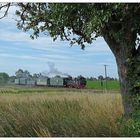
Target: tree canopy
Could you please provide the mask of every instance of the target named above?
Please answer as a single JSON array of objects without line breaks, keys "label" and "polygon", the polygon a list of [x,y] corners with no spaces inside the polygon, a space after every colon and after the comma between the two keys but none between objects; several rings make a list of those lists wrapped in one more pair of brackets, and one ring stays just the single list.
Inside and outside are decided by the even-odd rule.
[{"label": "tree canopy", "polygon": [[4,83],[8,82],[9,78],[9,75],[7,73],[3,72],[1,72],[0,75],[0,84],[3,83]]},{"label": "tree canopy", "polygon": [[47,32],[55,39],[59,37],[63,40],[71,41],[71,44],[76,43],[80,44],[84,49],[84,43],[90,43],[99,36],[103,36],[103,38],[106,34],[110,34],[108,36],[112,38],[117,43],[124,42],[130,45],[131,43],[131,47],[135,45],[136,38],[138,41],[137,35],[140,35],[140,21],[139,23],[140,17],[140,4],[115,3],[104,3],[100,4],[96,3],[87,3],[83,4],[79,3],[30,3],[22,4],[24,3],[19,3],[20,10],[15,13],[20,17],[20,19],[17,24],[19,29],[23,29],[25,31],[32,29],[33,33],[31,38],[38,37],[40,32]]},{"label": "tree canopy", "polygon": [[30,72],[26,71],[28,70],[22,71],[24,70],[20,69],[16,71],[15,74],[17,78],[30,78],[31,77]]}]

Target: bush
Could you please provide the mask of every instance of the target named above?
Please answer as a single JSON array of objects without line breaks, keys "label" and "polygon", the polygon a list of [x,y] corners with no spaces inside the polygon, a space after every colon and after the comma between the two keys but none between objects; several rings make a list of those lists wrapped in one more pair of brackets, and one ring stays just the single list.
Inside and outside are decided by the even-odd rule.
[{"label": "bush", "polygon": [[121,125],[119,126],[121,126],[120,130],[120,134],[121,136],[134,137],[139,137],[140,135],[140,111],[136,110],[138,111],[132,112],[129,116],[129,118],[124,118],[124,117],[119,121]]}]

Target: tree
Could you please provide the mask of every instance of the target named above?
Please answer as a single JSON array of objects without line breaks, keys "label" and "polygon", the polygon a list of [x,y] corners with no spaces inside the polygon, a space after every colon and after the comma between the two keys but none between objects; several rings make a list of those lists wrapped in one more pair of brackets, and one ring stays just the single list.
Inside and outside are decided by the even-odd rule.
[{"label": "tree", "polygon": [[23,77],[23,73],[24,73],[22,69],[19,69],[19,70],[15,72],[16,77],[18,78],[22,78]]},{"label": "tree", "polygon": [[25,70],[23,73],[23,77],[26,78],[31,78],[32,76],[29,71]]},{"label": "tree", "polygon": [[34,80],[38,78],[39,78],[39,74],[34,73],[32,77]]},{"label": "tree", "polygon": [[103,80],[105,78],[101,75],[99,75],[98,78],[98,80]]},{"label": "tree", "polygon": [[28,70],[22,71],[24,70],[20,69],[19,70],[15,72],[16,77],[19,78],[31,78],[33,76],[29,73],[31,72],[26,71]]},{"label": "tree", "polygon": [[[76,43],[80,45],[83,50],[87,42],[88,43],[92,43],[93,40],[96,40],[97,37],[102,36],[107,43],[112,52],[115,56],[118,69],[119,78],[121,86],[121,91],[125,113],[132,111],[131,100],[125,100],[129,94],[129,92],[134,95],[137,93],[140,93],[140,90],[135,90],[136,87],[139,88],[140,84],[134,82],[136,77],[136,81],[140,81],[140,58],[139,60],[140,52],[140,44],[139,40],[140,30],[140,4],[120,3],[99,3],[101,4],[95,3],[69,3],[71,4],[65,3],[20,3],[16,4],[20,7],[20,10],[16,11],[17,17],[18,15],[20,19],[17,24],[18,28],[24,31],[29,31],[29,30],[33,31],[31,38],[35,38],[38,37],[40,32],[45,32],[49,33],[51,37],[55,40],[58,38],[61,38],[61,40],[68,40],[72,44]],[[137,74],[134,69],[134,68],[136,68]],[[133,77],[133,73],[135,73]]]},{"label": "tree", "polygon": [[7,73],[3,72],[1,73],[0,74],[0,83],[7,83],[9,79],[9,75]]},{"label": "tree", "polygon": [[0,19],[4,18],[8,13],[8,11],[11,5],[11,3],[0,3],[0,10],[3,10],[4,9],[3,13],[2,11],[3,15],[1,17],[0,15]]}]

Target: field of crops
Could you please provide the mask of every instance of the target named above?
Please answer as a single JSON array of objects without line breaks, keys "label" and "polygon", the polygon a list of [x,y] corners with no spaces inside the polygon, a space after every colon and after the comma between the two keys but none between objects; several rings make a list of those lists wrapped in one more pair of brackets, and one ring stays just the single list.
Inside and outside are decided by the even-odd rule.
[{"label": "field of crops", "polygon": [[119,136],[119,127],[118,118],[120,118],[123,112],[121,101],[121,95],[117,92],[99,93],[95,90],[87,89],[83,90],[79,89],[52,88],[42,88],[44,87],[36,88],[24,87],[0,87],[0,136],[27,136],[31,137],[35,136],[42,137],[44,136],[49,137],[72,137],[87,136],[85,137],[93,136],[91,137],[98,136]]}]

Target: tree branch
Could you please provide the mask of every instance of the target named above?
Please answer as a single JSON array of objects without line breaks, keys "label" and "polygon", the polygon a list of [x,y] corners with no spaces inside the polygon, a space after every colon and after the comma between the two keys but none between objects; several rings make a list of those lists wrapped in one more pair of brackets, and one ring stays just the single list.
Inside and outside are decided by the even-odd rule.
[{"label": "tree branch", "polygon": [[5,11],[3,16],[1,17],[0,18],[1,19],[5,17],[6,16],[11,5],[11,3],[7,3],[9,4],[2,5],[0,8],[0,10],[3,8],[7,7],[6,11]]},{"label": "tree branch", "polygon": [[80,31],[82,30],[76,30],[74,27],[72,21],[71,24],[74,34],[75,32],[78,36],[79,35],[87,41],[87,43],[91,43],[90,37],[89,39],[83,32]]}]

